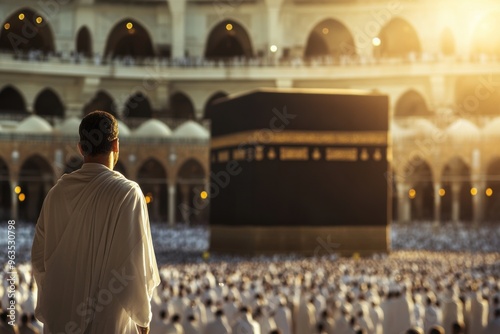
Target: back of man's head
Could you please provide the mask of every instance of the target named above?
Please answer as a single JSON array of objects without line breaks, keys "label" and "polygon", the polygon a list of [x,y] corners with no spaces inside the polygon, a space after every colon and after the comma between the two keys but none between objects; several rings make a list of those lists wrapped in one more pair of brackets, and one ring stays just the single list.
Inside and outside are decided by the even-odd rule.
[{"label": "back of man's head", "polygon": [[79,133],[80,139],[79,143],[84,156],[93,156],[110,153],[112,149],[112,142],[118,138],[118,123],[114,116],[104,111],[95,111],[86,115],[82,120],[79,127]]},{"label": "back of man's head", "polygon": [[8,320],[8,313],[5,311],[1,313],[0,316],[1,321],[5,324],[7,324]]},{"label": "back of man's head", "polygon": [[174,323],[179,323],[180,321],[180,315],[176,314],[175,313],[172,317],[171,322]]},{"label": "back of man's head", "polygon": [[442,327],[438,325],[433,325],[435,326],[432,326],[429,332],[429,334],[444,334],[445,332],[443,328],[444,327]]},{"label": "back of man's head", "polygon": [[455,321],[452,325],[452,330],[451,334],[462,334],[464,333],[464,329],[462,325],[460,323],[456,322]]}]

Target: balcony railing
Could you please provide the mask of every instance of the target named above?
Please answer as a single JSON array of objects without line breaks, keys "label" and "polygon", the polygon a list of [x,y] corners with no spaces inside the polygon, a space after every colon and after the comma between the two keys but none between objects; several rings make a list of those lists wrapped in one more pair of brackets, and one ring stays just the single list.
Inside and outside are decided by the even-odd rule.
[{"label": "balcony railing", "polygon": [[111,58],[96,53],[91,57],[87,57],[82,54],[63,52],[55,54],[45,54],[40,51],[33,50],[25,53],[0,53],[0,62],[11,60],[36,63],[67,64],[94,66],[131,67],[152,66],[179,68],[216,68],[249,67],[311,67],[334,66],[362,66],[385,65],[432,64],[499,64],[500,60],[497,56],[484,54],[473,54],[469,56],[458,55],[454,56],[444,56],[439,54],[425,53],[410,53],[404,56],[396,57],[380,57],[360,55],[355,55],[304,57],[279,57],[275,54],[259,57],[241,57],[210,59],[195,56],[179,58],[155,57],[139,58],[130,56]]}]

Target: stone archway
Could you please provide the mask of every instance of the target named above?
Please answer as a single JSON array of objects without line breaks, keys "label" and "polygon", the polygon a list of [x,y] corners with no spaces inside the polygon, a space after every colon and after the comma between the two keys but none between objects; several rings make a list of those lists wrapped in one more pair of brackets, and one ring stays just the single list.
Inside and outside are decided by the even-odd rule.
[{"label": "stone archway", "polygon": [[58,95],[50,88],[46,88],[39,93],[35,100],[34,108],[35,114],[42,116],[53,116],[57,117],[64,118],[65,113],[65,109]]},{"label": "stone archway", "polygon": [[208,36],[205,49],[205,58],[216,58],[214,59],[240,57],[251,58],[253,55],[251,40],[245,28],[240,24],[233,20],[224,20],[218,24],[213,28]]},{"label": "stone archway", "polygon": [[186,223],[208,223],[208,217],[208,192],[205,188],[205,180],[206,174],[201,163],[195,159],[190,159],[183,163],[179,170],[177,180],[177,204],[176,220]]},{"label": "stone archway", "polygon": [[326,19],[316,25],[310,33],[306,45],[304,53],[304,57],[332,56],[337,58],[343,55],[350,55],[348,56],[356,55],[356,50],[352,34],[346,26],[337,20],[331,19]]},{"label": "stone archway", "polygon": [[112,58],[129,56],[135,58],[141,58],[154,57],[155,53],[153,48],[153,44],[149,34],[145,28],[138,21],[131,19],[124,19],[116,24],[111,31],[108,36],[104,54],[105,57],[110,57]]},{"label": "stone archway", "polygon": [[137,176],[137,182],[140,186],[146,199],[146,202],[148,206],[150,219],[153,222],[166,222],[168,217],[168,205],[167,180],[167,174],[165,169],[159,161],[153,158],[150,158],[142,164],[142,165],[139,169]]},{"label": "stone archway", "polygon": [[21,220],[35,223],[37,220],[44,200],[46,195],[54,183],[54,173],[50,163],[43,157],[39,155],[34,155],[25,160],[21,167],[19,175],[19,188],[20,186],[18,197],[19,202],[18,207],[19,213],[18,215]]},{"label": "stone archway", "polygon": [[394,18],[385,25],[381,30],[379,35],[380,45],[374,48],[374,53],[384,57],[408,57],[408,55],[414,53],[418,55],[421,53],[421,44],[416,31],[412,25],[402,18]]},{"label": "stone archway", "polygon": [[[48,21],[41,15],[32,9],[26,8],[18,10],[9,16],[3,23],[0,32],[0,51],[5,51],[17,53],[21,53],[38,50],[44,53],[55,52],[55,45],[52,30]],[[30,31],[29,38],[27,38],[25,31]]]}]

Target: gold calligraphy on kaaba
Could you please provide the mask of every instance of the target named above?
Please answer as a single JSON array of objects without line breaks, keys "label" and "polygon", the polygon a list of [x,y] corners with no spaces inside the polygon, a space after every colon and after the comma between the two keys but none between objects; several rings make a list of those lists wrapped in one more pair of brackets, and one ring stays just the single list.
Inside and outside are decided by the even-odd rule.
[{"label": "gold calligraphy on kaaba", "polygon": [[358,150],[355,148],[327,148],[326,151],[326,160],[329,161],[357,161],[358,159]]},{"label": "gold calligraphy on kaaba", "polygon": [[[312,148],[304,146],[279,146],[279,159],[283,161],[307,161],[311,159],[317,161],[324,159],[326,161],[342,161],[355,162],[359,160],[364,161],[372,160],[377,161],[382,161],[382,152],[377,148],[371,157],[367,148],[330,147],[325,148],[323,156],[318,148]],[[271,160],[275,159],[277,154],[274,148],[269,148],[266,155],[264,146],[260,145],[253,148],[242,149],[238,148],[231,151],[232,159],[240,161],[245,160],[250,161],[254,160],[261,161],[265,159]],[[213,162],[226,162],[230,160],[229,150],[221,150],[211,157]]]},{"label": "gold calligraphy on kaaba", "polygon": [[388,133],[385,131],[355,131],[351,132],[345,131],[287,131],[277,132],[267,131],[265,132],[256,130],[243,132],[212,138],[211,143],[212,149],[219,149],[229,147],[243,147],[247,145],[334,145],[367,146],[386,146],[388,143]]},{"label": "gold calligraphy on kaaba", "polygon": [[246,150],[244,149],[234,149],[233,151],[232,149],[233,160],[245,160],[246,156]]},{"label": "gold calligraphy on kaaba", "polygon": [[225,150],[218,152],[218,162],[225,162],[229,161],[229,151]]},{"label": "gold calligraphy on kaaba", "polygon": [[309,151],[307,147],[280,147],[280,160],[300,160],[305,161],[309,159]]},{"label": "gold calligraphy on kaaba", "polygon": [[[306,161],[311,159],[317,161],[371,161],[381,161],[383,158],[380,146],[387,148],[389,153],[388,140],[388,133],[384,131],[289,131],[275,132],[261,130],[263,131],[249,131],[213,138],[211,144],[212,150],[217,150],[215,160],[222,162],[230,161],[230,155],[233,160],[261,161],[265,159],[272,160],[278,157],[278,151],[280,160]],[[374,150],[370,148],[375,146]]]}]

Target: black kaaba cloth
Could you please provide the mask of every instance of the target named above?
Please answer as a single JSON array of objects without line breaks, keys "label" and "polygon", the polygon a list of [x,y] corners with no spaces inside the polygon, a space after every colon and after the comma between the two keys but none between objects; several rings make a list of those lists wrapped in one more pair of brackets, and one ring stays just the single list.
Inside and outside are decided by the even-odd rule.
[{"label": "black kaaba cloth", "polygon": [[274,89],[260,89],[219,100],[210,109],[212,140],[211,145],[210,222],[212,226],[235,227],[241,226],[272,227],[330,227],[335,226],[386,227],[390,217],[390,197],[387,176],[389,166],[388,97],[382,94],[348,90]]}]

